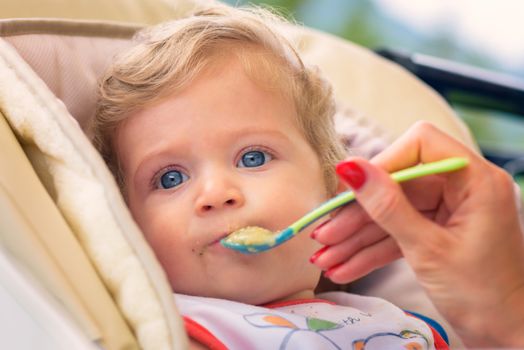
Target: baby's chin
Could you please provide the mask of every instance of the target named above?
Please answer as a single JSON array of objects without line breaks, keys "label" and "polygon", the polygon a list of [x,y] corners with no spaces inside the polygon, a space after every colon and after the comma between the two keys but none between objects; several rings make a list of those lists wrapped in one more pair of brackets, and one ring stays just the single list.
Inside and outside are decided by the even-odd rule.
[{"label": "baby's chin", "polygon": [[290,300],[302,299],[304,298],[297,298],[293,295],[289,295],[285,294],[281,295],[275,294],[276,295],[246,294],[245,293],[232,295],[233,294],[229,293],[222,296],[214,296],[215,298],[224,299],[246,304],[253,305],[264,305],[272,303]]},{"label": "baby's chin", "polygon": [[213,298],[229,300],[252,305],[264,305],[270,303],[293,300],[314,298],[314,291],[317,283],[308,283],[304,281],[303,285],[292,285],[283,281],[269,285],[264,283],[260,284],[261,280],[259,279],[258,283],[236,283],[233,285],[222,286],[214,285],[210,285],[204,288],[200,286],[194,289],[188,288],[172,288],[176,293]]},{"label": "baby's chin", "polygon": [[210,286],[203,291],[202,288],[194,290],[190,288],[179,288],[173,287],[173,291],[177,293],[189,295],[228,300],[253,305],[262,305],[282,299],[286,293],[281,293],[282,295],[273,292],[268,292],[268,286],[260,287],[251,286],[247,283],[239,283],[234,286],[236,287],[224,288],[217,288],[217,286]]}]

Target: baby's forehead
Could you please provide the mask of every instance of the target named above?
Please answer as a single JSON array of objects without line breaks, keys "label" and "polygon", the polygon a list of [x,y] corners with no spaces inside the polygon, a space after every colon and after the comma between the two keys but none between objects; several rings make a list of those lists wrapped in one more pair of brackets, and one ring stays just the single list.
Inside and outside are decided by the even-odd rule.
[{"label": "baby's forehead", "polygon": [[[140,105],[130,110],[118,124],[116,128],[114,140],[118,139],[119,130],[128,129],[124,126],[132,122],[134,116],[146,110],[154,109],[157,105],[190,88],[197,80],[215,75],[215,72],[233,67],[235,62],[239,63],[246,76],[258,86],[264,90],[271,92],[286,100],[292,108],[296,110],[298,86],[297,88],[295,67],[284,62],[284,58],[269,50],[260,46],[242,42],[236,43],[224,42],[206,55],[202,60],[202,64],[194,66],[192,71],[183,72],[172,77],[173,82],[165,81],[150,99],[141,99]],[[156,128],[162,128],[162,125],[155,125]],[[120,150],[121,153],[127,150]]]},{"label": "baby's forehead", "polygon": [[296,86],[304,68],[300,63],[295,61],[290,57],[290,53],[283,51],[275,51],[274,49],[251,43],[241,42],[225,42],[219,44],[207,53],[202,63],[203,71],[210,71],[227,67],[233,61],[238,61],[241,65],[245,74],[255,82],[266,88],[283,93],[289,91]]},{"label": "baby's forehead", "polygon": [[[288,93],[282,87],[286,82],[280,83],[277,78],[270,77],[266,74],[271,68],[262,64],[261,71],[257,69],[259,60],[254,53],[249,53],[250,57],[240,58],[236,56],[232,58],[225,55],[218,57],[190,80],[176,89],[166,86],[164,90],[148,101],[144,101],[139,108],[134,109],[127,113],[117,125],[115,136],[120,135],[124,129],[127,134],[130,130],[140,134],[142,126],[152,129],[165,129],[164,125],[155,121],[155,116],[170,114],[176,107],[176,115],[184,119],[201,117],[205,115],[202,111],[202,106],[215,102],[213,113],[217,112],[216,106],[224,101],[225,105],[230,105],[232,110],[237,105],[249,100],[251,113],[257,112],[260,108],[271,109],[276,104],[281,110],[294,117],[296,113],[295,103]],[[220,93],[223,89],[228,89],[237,93],[232,99],[230,95]],[[209,113],[212,118],[221,118],[217,114]],[[281,119],[284,122],[283,115]]]},{"label": "baby's forehead", "polygon": [[159,88],[151,99],[147,101],[142,101],[140,106],[127,115],[132,115],[141,110],[150,108],[167,99],[188,89],[199,79],[215,75],[219,71],[231,68],[238,62],[242,68],[247,77],[261,88],[277,94],[281,97],[288,98],[290,103],[294,103],[295,94],[299,84],[296,76],[300,75],[291,63],[284,61],[284,58],[264,48],[248,43],[224,43],[223,46],[217,46],[216,50],[210,51],[200,64],[174,77],[172,82],[165,82]]}]

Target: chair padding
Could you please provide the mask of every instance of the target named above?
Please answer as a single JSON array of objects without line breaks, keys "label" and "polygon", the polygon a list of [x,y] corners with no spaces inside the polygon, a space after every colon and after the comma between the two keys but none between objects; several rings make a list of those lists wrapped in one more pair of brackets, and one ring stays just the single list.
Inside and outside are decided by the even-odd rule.
[{"label": "chair padding", "polygon": [[[42,81],[10,45],[0,38],[0,107],[51,198],[94,265],[104,283],[119,307],[127,322],[131,325],[141,347],[145,349],[170,349],[183,347],[187,340],[181,322],[176,313],[169,286],[163,273],[145,240],[129,215],[111,175],[100,157],[64,106],[50,91]],[[50,234],[43,225],[43,234]],[[106,324],[109,332],[113,324]],[[57,250],[61,245],[53,245]],[[33,207],[33,212],[40,210]]]},{"label": "chair padding", "polygon": [[3,116],[0,113],[0,138],[1,142],[0,165],[0,239],[2,246],[8,249],[66,308],[91,340],[100,342],[108,349],[130,349],[138,347],[127,324],[116,307],[109,293],[90,262],[87,256],[42,184]]}]

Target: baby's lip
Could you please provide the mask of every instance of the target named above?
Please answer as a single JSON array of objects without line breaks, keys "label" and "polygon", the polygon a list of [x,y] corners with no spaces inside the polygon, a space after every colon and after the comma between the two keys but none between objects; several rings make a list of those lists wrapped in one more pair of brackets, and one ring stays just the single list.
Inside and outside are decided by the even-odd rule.
[{"label": "baby's lip", "polygon": [[211,245],[215,244],[220,243],[221,240],[229,235],[229,234],[234,231],[231,231],[227,232],[223,232],[218,235],[216,239],[211,242],[210,245]]},{"label": "baby's lip", "polygon": [[220,244],[220,240],[221,240],[229,235],[234,232],[243,228],[250,226],[256,226],[265,227],[259,225],[255,223],[247,224],[247,223],[243,225],[237,225],[230,227],[229,227],[225,230],[218,231],[221,232],[215,235],[216,239],[215,239],[208,245],[212,245],[217,243]]}]

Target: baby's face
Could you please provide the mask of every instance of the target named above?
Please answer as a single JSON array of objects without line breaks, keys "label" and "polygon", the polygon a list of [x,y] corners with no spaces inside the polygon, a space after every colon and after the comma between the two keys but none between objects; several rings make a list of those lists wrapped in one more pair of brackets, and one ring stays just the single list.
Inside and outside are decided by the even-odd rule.
[{"label": "baby's face", "polygon": [[326,191],[318,158],[295,124],[293,104],[285,100],[277,93],[263,90],[245,75],[239,62],[230,62],[201,75],[183,91],[155,105],[134,114],[119,127],[116,138],[116,148],[123,170],[130,209],[166,272],[174,291],[179,293],[231,299],[256,304],[292,297],[308,297],[317,284],[320,272],[307,260],[318,247],[306,231],[280,247],[261,254],[247,255],[224,248],[218,241],[234,230],[246,226],[260,226],[275,231],[281,230],[326,199]]}]

